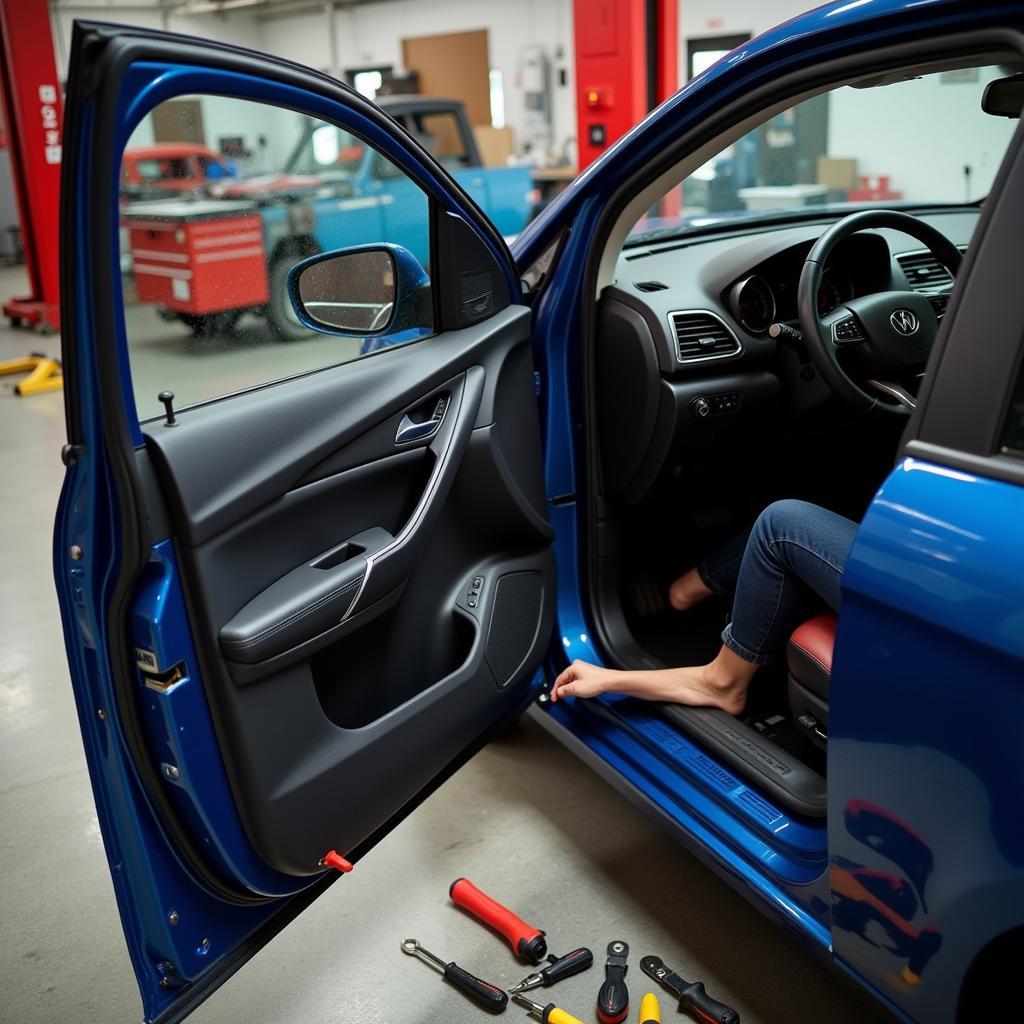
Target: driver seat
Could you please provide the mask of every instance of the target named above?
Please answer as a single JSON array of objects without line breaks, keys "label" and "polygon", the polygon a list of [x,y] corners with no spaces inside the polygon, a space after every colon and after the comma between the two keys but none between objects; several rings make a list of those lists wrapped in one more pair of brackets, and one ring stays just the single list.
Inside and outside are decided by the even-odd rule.
[{"label": "driver seat", "polygon": [[835,613],[828,612],[805,622],[792,633],[787,648],[788,678],[788,692],[791,711],[798,726],[817,747],[825,750],[828,733],[828,706],[830,677],[837,620]]}]

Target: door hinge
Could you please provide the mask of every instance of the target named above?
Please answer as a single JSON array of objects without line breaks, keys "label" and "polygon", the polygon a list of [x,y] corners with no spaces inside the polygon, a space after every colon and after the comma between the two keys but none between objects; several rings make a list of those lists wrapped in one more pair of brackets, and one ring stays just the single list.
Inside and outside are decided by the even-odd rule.
[{"label": "door hinge", "polygon": [[185,661],[180,661],[167,670],[161,670],[154,653],[148,650],[140,648],[134,648],[136,666],[140,672],[144,683],[148,688],[164,693],[187,676]]}]

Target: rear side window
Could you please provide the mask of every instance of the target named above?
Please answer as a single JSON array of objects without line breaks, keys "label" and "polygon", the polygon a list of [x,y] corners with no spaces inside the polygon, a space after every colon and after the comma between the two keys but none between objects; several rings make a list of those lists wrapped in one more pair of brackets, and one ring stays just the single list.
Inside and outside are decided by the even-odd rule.
[{"label": "rear side window", "polygon": [[1000,445],[1000,450],[1002,454],[1024,458],[1024,365],[1022,365],[1004,425]]},{"label": "rear side window", "polygon": [[[284,108],[221,96],[198,96],[161,105],[145,118],[126,146],[121,175],[120,240],[126,335],[137,409],[142,421],[162,414],[159,392],[173,391],[177,409],[336,364],[427,337],[433,329],[430,271],[429,201],[425,193],[394,164],[386,181],[376,179],[372,169],[385,159],[365,142],[336,126]],[[415,301],[394,309],[382,290],[391,280],[388,272],[360,276],[350,272],[355,262],[338,263],[337,296],[329,288],[317,297],[321,308],[333,303],[335,324],[367,333],[355,338],[314,330],[302,322],[293,308],[287,285],[290,268],[308,257],[347,248],[383,245],[401,258],[405,280],[416,281]],[[222,155],[218,162],[203,158],[184,189],[181,175],[167,169],[192,166],[196,123],[201,123],[205,148]],[[197,108],[202,120],[176,121],[176,110]],[[162,150],[159,160],[150,158],[154,145]]]}]

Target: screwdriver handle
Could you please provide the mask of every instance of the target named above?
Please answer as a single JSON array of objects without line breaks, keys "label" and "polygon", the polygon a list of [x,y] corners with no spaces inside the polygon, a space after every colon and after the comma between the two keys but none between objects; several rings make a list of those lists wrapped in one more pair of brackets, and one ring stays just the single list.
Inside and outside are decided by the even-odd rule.
[{"label": "screwdriver handle", "polygon": [[593,953],[589,948],[581,947],[552,960],[549,966],[543,969],[540,973],[545,987],[550,986],[564,979],[575,975],[589,968],[593,962]]},{"label": "screwdriver handle", "polygon": [[740,1024],[740,1017],[736,1010],[714,999],[708,995],[702,982],[693,982],[680,992],[679,1007],[688,1011],[705,1024]]},{"label": "screwdriver handle", "polygon": [[544,932],[526,923],[511,911],[483,892],[466,878],[459,878],[450,886],[450,898],[458,905],[495,930],[507,940],[517,956],[534,965],[541,963],[547,952]]},{"label": "screwdriver handle", "polygon": [[444,979],[484,1009],[495,1014],[504,1012],[508,1003],[508,997],[506,993],[495,986],[478,978],[459,966],[454,962],[449,962],[444,969]]},{"label": "screwdriver handle", "polygon": [[542,1019],[547,1024],[585,1024],[581,1020],[558,1007],[549,1005],[546,1009]]}]

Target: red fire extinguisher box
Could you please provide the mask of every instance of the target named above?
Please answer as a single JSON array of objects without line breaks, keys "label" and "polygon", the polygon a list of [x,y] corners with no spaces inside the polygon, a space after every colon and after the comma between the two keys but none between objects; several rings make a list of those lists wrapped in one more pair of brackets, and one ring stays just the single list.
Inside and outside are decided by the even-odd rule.
[{"label": "red fire extinguisher box", "polygon": [[162,306],[177,312],[198,315],[265,304],[268,299],[268,281],[261,218],[256,204],[246,201],[222,200],[160,200],[127,204],[122,211],[128,231],[138,301]]}]

